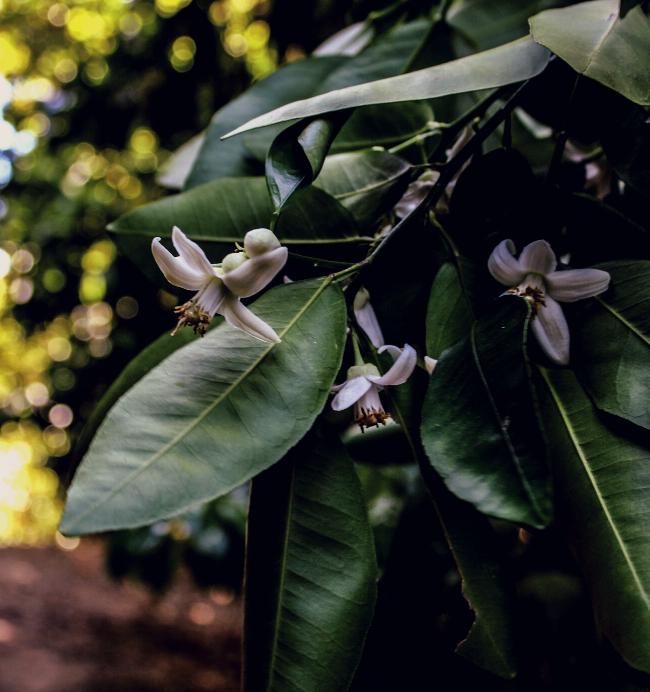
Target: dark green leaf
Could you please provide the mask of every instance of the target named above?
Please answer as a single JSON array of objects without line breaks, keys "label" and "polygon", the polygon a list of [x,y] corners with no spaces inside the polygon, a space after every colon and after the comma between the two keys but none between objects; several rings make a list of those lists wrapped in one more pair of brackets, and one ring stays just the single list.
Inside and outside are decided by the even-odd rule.
[{"label": "dark green leaf", "polygon": [[372,532],[368,523],[364,498],[352,463],[339,442],[330,435],[326,438],[312,433],[281,462],[254,479],[252,486],[247,541],[244,667],[244,689],[250,692],[271,691],[286,692],[311,690],[341,692],[347,689],[359,659],[375,603],[377,570]]},{"label": "dark green leaf", "polygon": [[639,6],[628,12],[624,19],[619,18],[620,0],[596,0],[581,3],[565,8],[548,10],[530,18],[530,27],[533,38],[563,59],[575,70],[617,91],[640,105],[650,105],[650,71],[647,66],[647,58],[650,53],[650,19]]},{"label": "dark green leaf", "polygon": [[62,526],[65,533],[85,533],[142,525],[182,512],[193,505],[224,494],[277,461],[306,433],[324,404],[340,364],[345,334],[345,308],[340,289],[323,280],[289,284],[269,291],[253,305],[253,311],[272,326],[283,340],[280,344],[264,344],[224,323],[172,354],[139,381],[112,408],[101,425],[73,481]]},{"label": "dark green leaf", "polygon": [[506,297],[499,300],[492,314],[475,322],[468,337],[442,354],[428,388],[422,413],[422,441],[430,462],[452,492],[491,516],[537,527],[545,526],[550,518],[550,493],[548,473],[541,456],[542,443],[537,425],[534,405],[528,383],[529,367],[526,351],[528,305],[522,300]]},{"label": "dark green leaf", "polygon": [[647,448],[618,436],[605,426],[570,370],[543,371],[544,418],[558,498],[557,507],[558,517],[571,542],[591,592],[597,624],[630,665],[650,674],[650,510],[650,452]]},{"label": "dark green leaf", "polygon": [[[192,187],[218,178],[261,174],[261,169],[254,160],[251,164],[247,149],[242,139],[226,143],[220,137],[245,120],[265,112],[289,101],[313,95],[326,77],[339,66],[350,59],[342,56],[329,56],[297,61],[284,66],[265,79],[255,84],[243,94],[219,110],[214,116],[201,149],[186,183],[186,187]],[[275,129],[265,133],[267,149],[279,130]]]},{"label": "dark green leaf", "polygon": [[434,98],[451,94],[487,89],[525,80],[538,74],[545,68],[549,57],[548,52],[528,37],[481,53],[406,74],[343,88],[286,105],[251,120],[226,135],[230,137],[248,130],[296,118],[313,116],[328,112],[354,107]]},{"label": "dark green leaf", "polygon": [[276,210],[280,210],[294,193],[312,183],[320,172],[332,142],[348,114],[343,112],[329,117],[313,119],[307,122],[301,121],[283,130],[274,140],[269,150],[266,160],[266,179],[273,203]]},{"label": "dark green leaf", "polygon": [[640,426],[650,429],[650,261],[630,261],[603,264],[598,267],[609,272],[612,278],[611,287],[605,294],[585,305],[574,324],[572,332],[574,348],[573,360],[576,364],[578,374],[598,407],[605,411],[627,419]]},{"label": "dark green leaf", "polygon": [[384,151],[370,151],[334,155],[327,158],[320,174],[314,185],[323,190],[333,197],[345,208],[349,211],[363,230],[372,230],[380,216],[392,207],[398,200],[408,184],[411,166],[401,158]]},{"label": "dark green leaf", "polygon": [[[264,178],[223,178],[140,207],[119,218],[108,228],[118,235],[129,254],[138,257],[147,257],[145,265],[154,270],[155,266],[149,254],[148,246],[152,237],[170,237],[173,225],[177,225],[190,237],[204,248],[212,261],[216,262],[233,250],[234,243],[241,242],[245,233],[253,228],[269,226],[272,210]],[[298,193],[281,215],[276,228],[277,235],[288,248],[301,254],[317,257],[329,247],[338,247],[368,242],[368,238],[359,235],[355,222],[347,211],[334,199],[319,189],[309,188]]]}]

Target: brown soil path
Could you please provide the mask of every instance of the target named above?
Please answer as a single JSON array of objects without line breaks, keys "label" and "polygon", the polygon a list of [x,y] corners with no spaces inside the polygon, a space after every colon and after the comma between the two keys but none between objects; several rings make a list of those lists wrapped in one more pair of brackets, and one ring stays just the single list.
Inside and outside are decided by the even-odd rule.
[{"label": "brown soil path", "polygon": [[169,592],[157,600],[142,588],[131,584],[115,584],[105,574],[103,568],[103,549],[100,541],[85,541],[75,550],[68,553],[57,548],[0,550],[0,692],[236,692],[239,684],[239,646],[241,627],[241,606],[220,592],[202,593],[194,589],[186,578],[181,577]]}]

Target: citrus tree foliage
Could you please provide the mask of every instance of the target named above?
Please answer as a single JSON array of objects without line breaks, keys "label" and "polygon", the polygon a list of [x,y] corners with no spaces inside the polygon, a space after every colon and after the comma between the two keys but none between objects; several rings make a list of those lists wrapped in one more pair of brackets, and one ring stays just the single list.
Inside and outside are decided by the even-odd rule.
[{"label": "citrus tree foliage", "polygon": [[[650,24],[644,3],[460,2],[398,3],[341,32],[304,60],[286,65],[219,110],[205,133],[177,156],[168,173],[180,191],[126,213],[109,226],[117,243],[154,280],[192,291],[177,309],[180,324],[201,335],[164,336],[133,361],[100,403],[83,438],[84,457],[71,486],[61,530],[70,535],[146,525],[226,494],[252,479],[246,547],[244,685],[247,690],[340,690],[380,683],[382,628],[391,627],[384,598],[401,578],[408,592],[410,556],[398,547],[405,534],[413,551],[425,551],[431,516],[415,527],[411,518],[421,481],[455,561],[474,623],[457,634],[458,653],[495,677],[535,679],[534,655],[522,649],[521,593],[512,587],[525,546],[555,536],[555,550],[580,573],[603,645],[620,676],[650,674],[650,512],[649,389],[648,132]],[[396,539],[372,531],[367,508],[372,476],[386,466],[401,465],[407,484],[402,518],[387,529]],[[518,528],[518,549],[505,552],[502,536]],[[436,670],[430,665],[427,688],[436,686]]]}]

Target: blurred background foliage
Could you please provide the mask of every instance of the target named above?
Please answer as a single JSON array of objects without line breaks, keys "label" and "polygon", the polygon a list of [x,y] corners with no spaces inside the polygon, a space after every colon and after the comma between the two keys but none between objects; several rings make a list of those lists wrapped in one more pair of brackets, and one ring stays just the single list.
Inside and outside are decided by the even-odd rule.
[{"label": "blurred background foliage", "polygon": [[[355,3],[338,2],[249,0],[67,0],[0,0],[0,545],[44,544],[55,540],[65,549],[77,544],[55,533],[62,507],[60,482],[72,473],[70,450],[93,405],[129,359],[171,323],[175,297],[154,287],[143,293],[139,271],[128,259],[119,256],[104,227],[117,216],[164,193],[154,176],[171,152],[206,127],[214,111],[280,64],[300,58],[322,39],[381,3]],[[131,573],[151,581],[147,558],[172,566],[180,559],[199,566],[207,554],[218,560],[229,550],[243,551],[242,525],[245,497],[236,495],[187,517],[112,538],[108,564],[115,575]],[[128,554],[142,558],[135,569],[124,556]],[[150,255],[130,258],[135,263],[151,262]],[[223,579],[238,585],[239,573]],[[163,587],[166,577],[158,577],[156,585]]]}]

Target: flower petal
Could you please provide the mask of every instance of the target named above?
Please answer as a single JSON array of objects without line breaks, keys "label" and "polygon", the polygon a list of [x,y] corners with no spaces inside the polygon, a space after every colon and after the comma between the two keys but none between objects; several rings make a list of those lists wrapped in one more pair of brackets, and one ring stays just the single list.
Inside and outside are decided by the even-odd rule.
[{"label": "flower petal", "polygon": [[217,313],[227,294],[227,291],[220,280],[216,277],[207,281],[199,293],[195,295],[194,300],[199,308],[206,313],[212,318]]},{"label": "flower petal", "polygon": [[253,337],[265,342],[274,343],[279,343],[281,341],[277,334],[268,324],[258,317],[250,310],[246,307],[236,298],[232,296],[227,296],[223,301],[218,312],[223,315],[227,323],[241,330]]},{"label": "flower petal", "polygon": [[384,337],[375,312],[369,300],[369,293],[365,288],[361,287],[357,293],[353,302],[353,307],[356,320],[375,348],[381,347],[384,343]]},{"label": "flower petal", "polygon": [[431,357],[424,355],[424,361],[426,370],[429,375],[432,375],[435,368],[438,362],[438,360]]},{"label": "flower petal", "polygon": [[404,383],[412,373],[416,365],[417,355],[415,349],[409,345],[405,344],[401,354],[390,369],[382,376],[368,376],[367,379],[378,386],[397,385]]},{"label": "flower petal", "polygon": [[151,249],[155,260],[158,266],[169,283],[175,286],[189,290],[199,290],[206,282],[206,277],[190,268],[182,257],[175,257],[162,245],[160,237],[156,237],[152,241]]},{"label": "flower petal", "polygon": [[361,398],[372,386],[371,382],[367,378],[362,376],[358,376],[346,381],[332,401],[331,404],[332,409],[336,411],[341,411],[351,406]]},{"label": "flower petal", "polygon": [[599,269],[588,268],[553,272],[545,276],[546,291],[553,299],[563,302],[571,302],[595,296],[603,292],[608,288],[611,278],[608,272]]},{"label": "flower petal", "polygon": [[288,254],[288,248],[280,247],[248,259],[241,264],[238,268],[224,274],[221,278],[231,292],[240,298],[244,298],[254,295],[264,288],[276,275],[286,263]]},{"label": "flower petal", "polygon": [[551,361],[560,365],[566,365],[569,361],[570,338],[568,325],[561,307],[553,298],[545,296],[545,305],[540,308],[535,316],[531,321],[531,328],[541,348]]},{"label": "flower petal", "polygon": [[547,241],[541,239],[532,242],[524,247],[520,255],[519,260],[520,264],[526,273],[536,273],[544,275],[554,271],[557,265],[556,256],[550,245]]},{"label": "flower petal", "polygon": [[491,275],[501,284],[510,287],[519,284],[524,278],[526,273],[519,260],[514,257],[514,253],[516,249],[512,240],[506,239],[499,243],[492,252],[488,260],[488,269]]},{"label": "flower petal", "polygon": [[403,350],[396,346],[392,345],[385,345],[378,348],[378,353],[388,352],[392,358],[395,363],[403,352]]},{"label": "flower petal", "polygon": [[210,277],[214,276],[214,271],[207,257],[198,244],[191,240],[175,225],[172,230],[172,241],[180,256],[192,270]]}]

